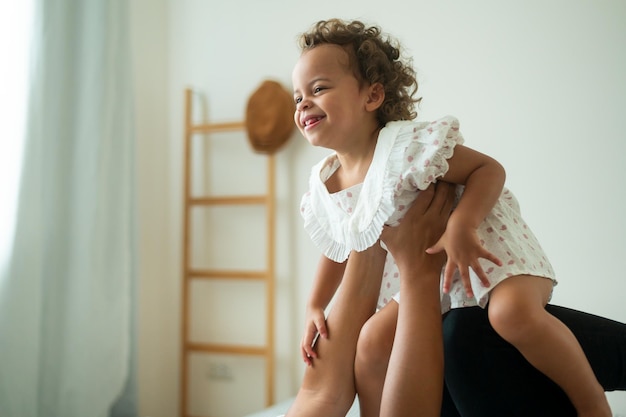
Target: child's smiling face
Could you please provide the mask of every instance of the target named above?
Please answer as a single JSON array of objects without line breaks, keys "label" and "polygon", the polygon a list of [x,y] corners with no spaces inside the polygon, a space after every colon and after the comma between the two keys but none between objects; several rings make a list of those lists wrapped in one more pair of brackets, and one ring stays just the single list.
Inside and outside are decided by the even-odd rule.
[{"label": "child's smiling face", "polygon": [[368,120],[372,120],[372,113],[367,111],[365,105],[368,99],[368,88],[360,83],[351,67],[348,52],[341,46],[330,44],[324,44],[304,52],[296,64],[292,74],[296,108],[294,119],[297,126],[305,138],[313,145],[338,150],[350,145],[346,140],[365,126],[369,126]]}]

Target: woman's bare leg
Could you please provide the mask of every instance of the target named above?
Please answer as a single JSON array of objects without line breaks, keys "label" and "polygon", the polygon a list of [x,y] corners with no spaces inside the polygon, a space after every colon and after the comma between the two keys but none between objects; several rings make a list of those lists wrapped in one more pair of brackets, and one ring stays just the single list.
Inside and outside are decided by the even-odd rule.
[{"label": "woman's bare leg", "polygon": [[379,292],[386,252],[377,244],[363,252],[351,252],[343,279],[327,321],[328,339],[317,338],[316,346],[317,356],[310,367],[306,369],[302,385],[293,404],[288,411],[287,416],[304,417],[323,417],[345,416],[355,398],[354,363],[358,336],[362,326],[374,313]]},{"label": "woman's bare leg", "polygon": [[395,335],[398,312],[398,305],[397,301],[392,301],[369,319],[362,328],[358,341],[355,363],[355,377],[357,393],[359,397],[360,417],[379,417],[384,384]]},{"label": "woman's bare leg", "polygon": [[545,310],[552,287],[552,282],[544,278],[532,276],[516,276],[503,281],[492,290],[488,312],[490,322],[498,334],[518,349],[530,363],[560,386],[570,398],[580,417],[611,417],[611,411],[603,389],[596,377],[581,347],[572,332],[560,321]]},{"label": "woman's bare leg", "polygon": [[441,331],[441,309],[439,301],[438,274],[432,278],[433,283],[426,282],[421,285],[411,285],[403,294],[400,305],[393,300],[365,323],[358,340],[355,364],[355,378],[361,413],[361,417],[377,417],[382,415],[399,416],[439,416],[443,386],[443,349]]}]

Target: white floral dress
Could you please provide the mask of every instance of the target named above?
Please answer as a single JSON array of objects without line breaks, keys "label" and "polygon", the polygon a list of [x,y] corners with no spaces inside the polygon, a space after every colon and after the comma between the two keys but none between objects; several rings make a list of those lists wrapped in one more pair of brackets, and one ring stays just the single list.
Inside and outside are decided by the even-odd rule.
[{"label": "white floral dress", "polygon": [[[380,132],[372,161],[363,183],[332,194],[328,193],[325,183],[340,165],[335,153],[329,156],[313,167],[308,192],[302,197],[301,210],[305,227],[315,245],[329,258],[337,262],[345,262],[351,250],[362,251],[377,243],[384,224],[396,225],[419,193],[448,171],[448,160],[453,154],[455,145],[463,143],[458,121],[448,116],[433,122],[398,121],[388,123]],[[475,297],[467,297],[459,275],[455,275],[449,295],[442,295],[442,313],[452,308],[478,305],[483,307],[487,304],[490,290],[505,278],[518,275],[533,275],[551,279],[556,284],[552,267],[537,240],[522,218],[517,201],[509,190],[504,189],[495,206],[479,227],[478,234],[482,244],[504,263],[499,267],[484,259],[479,260],[492,286],[484,288],[475,274],[470,270],[472,286]],[[394,298],[398,302],[400,283],[398,268],[389,253],[385,265],[378,305],[380,309]]]}]

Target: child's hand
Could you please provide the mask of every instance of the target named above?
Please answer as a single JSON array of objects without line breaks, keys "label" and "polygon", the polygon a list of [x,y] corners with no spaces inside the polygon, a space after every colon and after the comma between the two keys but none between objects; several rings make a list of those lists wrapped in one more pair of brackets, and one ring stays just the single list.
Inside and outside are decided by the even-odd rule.
[{"label": "child's hand", "polygon": [[490,283],[478,260],[481,258],[486,259],[499,266],[502,265],[501,261],[494,255],[481,246],[474,228],[455,225],[449,222],[446,230],[442,236],[436,244],[427,250],[427,253],[437,253],[445,250],[447,255],[447,259],[444,276],[443,292],[449,292],[454,271],[458,269],[468,297],[473,297],[473,293],[469,276],[469,268],[472,268],[484,286],[489,287]]},{"label": "child's hand", "polygon": [[301,343],[301,353],[305,363],[311,367],[313,358],[317,358],[317,354],[314,349],[313,344],[317,335],[324,338],[328,338],[328,334],[324,312],[324,310],[320,308],[308,308],[306,313],[305,328],[304,334]]}]

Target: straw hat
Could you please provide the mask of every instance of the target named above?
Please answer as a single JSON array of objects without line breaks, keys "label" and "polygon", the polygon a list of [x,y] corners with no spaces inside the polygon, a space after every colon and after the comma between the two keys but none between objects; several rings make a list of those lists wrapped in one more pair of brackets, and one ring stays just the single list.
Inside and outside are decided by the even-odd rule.
[{"label": "straw hat", "polygon": [[277,151],[290,137],[295,126],[293,117],[295,108],[293,97],[282,85],[275,81],[265,80],[260,86],[249,98],[247,105],[245,125],[250,143],[256,152],[271,154]]}]

